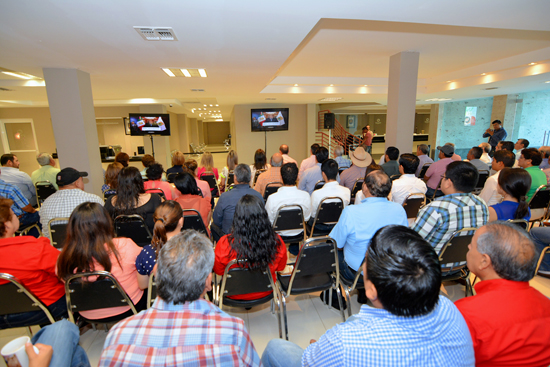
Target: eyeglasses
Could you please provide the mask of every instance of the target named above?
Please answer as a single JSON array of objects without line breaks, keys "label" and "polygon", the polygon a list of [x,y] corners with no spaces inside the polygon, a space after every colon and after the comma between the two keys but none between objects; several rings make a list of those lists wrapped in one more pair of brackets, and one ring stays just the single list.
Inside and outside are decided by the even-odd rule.
[{"label": "eyeglasses", "polygon": [[447,179],[449,178],[444,175],[442,175],[441,178],[443,179]]}]

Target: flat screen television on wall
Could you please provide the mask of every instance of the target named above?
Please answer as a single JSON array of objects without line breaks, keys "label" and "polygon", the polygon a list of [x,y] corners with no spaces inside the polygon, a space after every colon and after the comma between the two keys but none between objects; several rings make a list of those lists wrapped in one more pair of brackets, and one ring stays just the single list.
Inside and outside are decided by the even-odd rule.
[{"label": "flat screen television on wall", "polygon": [[289,118],[289,108],[263,108],[261,109],[251,109],[251,129],[254,133],[254,131],[273,131],[288,130]]},{"label": "flat screen television on wall", "polygon": [[143,113],[141,114],[129,114],[129,123],[130,135],[135,136],[153,135],[170,136],[170,125],[169,114],[159,114]]}]

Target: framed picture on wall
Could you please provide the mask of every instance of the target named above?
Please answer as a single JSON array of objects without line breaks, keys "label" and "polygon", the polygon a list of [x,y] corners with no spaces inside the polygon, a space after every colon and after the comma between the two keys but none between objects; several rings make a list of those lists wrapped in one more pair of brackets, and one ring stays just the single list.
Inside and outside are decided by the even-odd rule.
[{"label": "framed picture on wall", "polygon": [[347,117],[346,124],[346,128],[356,128],[357,120],[357,116],[353,115],[348,115]]},{"label": "framed picture on wall", "polygon": [[124,121],[125,135],[131,135],[129,120],[129,118],[125,117],[123,119]]}]

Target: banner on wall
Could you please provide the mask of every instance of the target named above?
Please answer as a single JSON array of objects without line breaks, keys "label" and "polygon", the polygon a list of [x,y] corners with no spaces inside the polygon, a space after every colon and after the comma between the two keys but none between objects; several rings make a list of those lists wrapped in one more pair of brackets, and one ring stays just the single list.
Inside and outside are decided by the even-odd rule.
[{"label": "banner on wall", "polygon": [[476,107],[468,106],[470,107],[466,107],[465,115],[464,126],[475,126],[476,119],[477,107]]}]

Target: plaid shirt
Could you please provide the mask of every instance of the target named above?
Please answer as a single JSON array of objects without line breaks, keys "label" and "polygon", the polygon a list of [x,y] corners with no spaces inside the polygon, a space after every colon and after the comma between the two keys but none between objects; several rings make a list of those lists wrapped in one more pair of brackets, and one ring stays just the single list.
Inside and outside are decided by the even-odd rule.
[{"label": "plaid shirt", "polygon": [[9,199],[13,200],[14,203],[11,208],[16,216],[22,216],[25,212],[21,209],[29,204],[29,202],[22,193],[15,185],[7,183],[0,179],[0,196]]},{"label": "plaid shirt", "polygon": [[273,182],[280,182],[282,186],[281,167],[270,167],[267,171],[260,174],[255,185],[254,189],[259,192],[263,197],[267,184]]},{"label": "plaid shirt", "polygon": [[201,366],[260,366],[260,359],[242,320],[228,315],[211,303],[202,299],[180,305],[169,304],[158,297],[152,307],[120,322],[111,329],[105,341],[104,347],[99,363],[99,367],[114,366],[136,367],[140,366],[157,367],[182,366],[186,365]]},{"label": "plaid shirt", "polygon": [[317,342],[310,345],[302,354],[302,366],[423,366],[427,367],[446,366],[474,366],[474,352],[470,333],[467,325],[457,308],[445,296],[440,296],[439,301],[434,310],[426,315],[411,317],[396,316],[385,310],[362,305],[360,313],[330,329]]},{"label": "plaid shirt", "polygon": [[433,246],[438,255],[444,244],[451,238],[453,232],[464,228],[471,227],[478,228],[486,224],[488,220],[488,208],[484,200],[470,193],[456,193],[454,194],[446,195],[435,200],[421,209],[418,214],[412,229],[417,232]]}]

